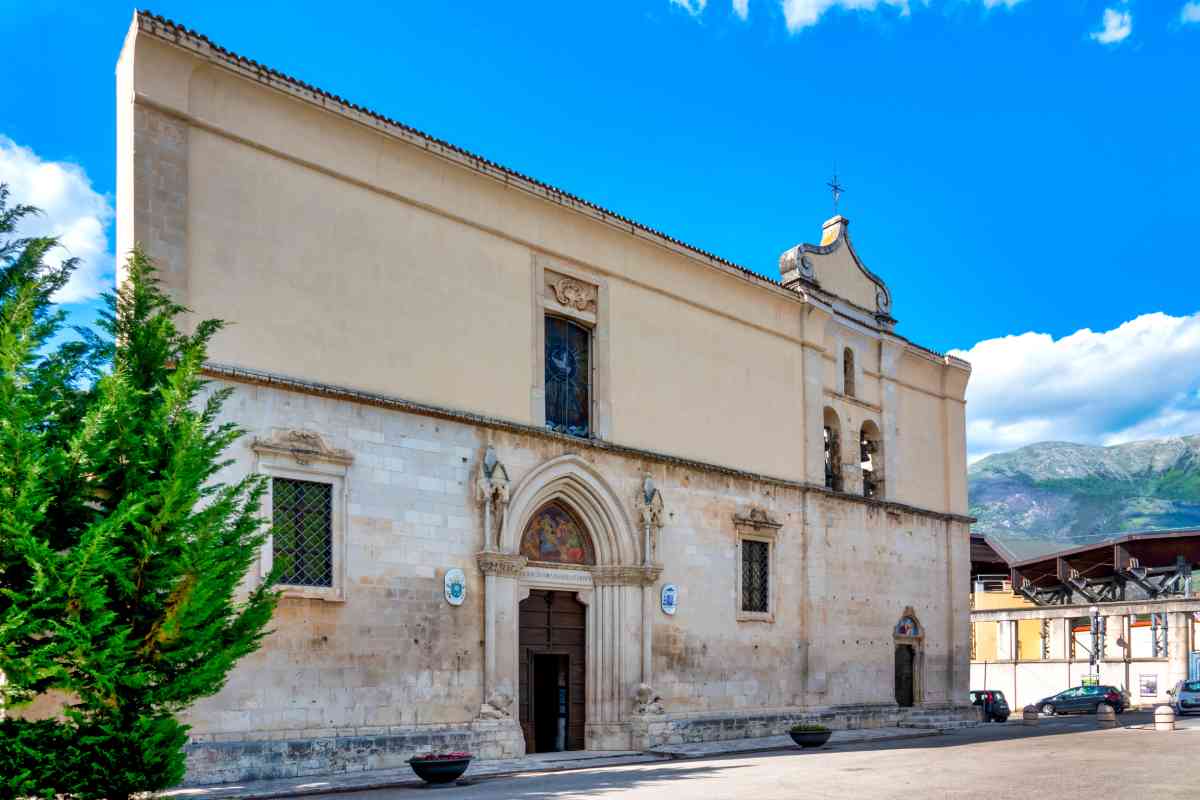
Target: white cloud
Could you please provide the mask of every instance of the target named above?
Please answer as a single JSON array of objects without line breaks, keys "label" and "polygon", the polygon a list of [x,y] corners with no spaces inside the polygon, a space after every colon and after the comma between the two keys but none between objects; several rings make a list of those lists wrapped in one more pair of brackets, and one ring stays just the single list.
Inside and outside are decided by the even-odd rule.
[{"label": "white cloud", "polygon": [[1013,8],[1023,0],[984,0],[984,4],[986,8],[993,8],[1002,6],[1009,9]]},{"label": "white cloud", "polygon": [[679,6],[693,16],[699,16],[704,10],[707,4],[707,0],[668,0],[671,4]]},{"label": "white cloud", "polygon": [[968,451],[971,459],[1046,440],[1106,445],[1142,439],[1200,433],[1200,313],[1182,318],[1156,313],[1140,316],[1112,330],[1098,333],[1085,329],[1056,340],[1049,335],[1032,332],[979,342],[968,351],[952,351],[972,364],[973,370],[967,393]]},{"label": "white cloud", "polygon": [[741,20],[745,21],[748,17],[748,8],[749,0],[732,0],[732,7],[734,12]]},{"label": "white cloud", "polygon": [[1131,12],[1108,8],[1104,10],[1102,30],[1091,33],[1091,39],[1103,44],[1116,44],[1128,38],[1132,31],[1132,17]]},{"label": "white cloud", "polygon": [[788,31],[794,33],[816,24],[825,12],[836,6],[850,10],[874,11],[881,6],[892,6],[900,9],[901,14],[906,15],[910,13],[909,0],[781,0],[786,24]]},{"label": "white cloud", "polygon": [[1192,1],[1194,2],[1187,2],[1182,8],[1180,14],[1180,21],[1185,24],[1194,23],[1200,23],[1200,2]]},{"label": "white cloud", "polygon": [[0,183],[6,183],[10,191],[9,204],[22,203],[38,207],[42,214],[26,217],[17,233],[21,236],[58,236],[61,245],[50,254],[51,258],[79,257],[81,263],[71,280],[55,297],[59,302],[72,303],[93,299],[113,285],[113,256],[109,251],[106,229],[113,217],[113,209],[109,198],[96,192],[84,170],[76,164],[43,160],[30,149],[17,144],[0,134]]}]

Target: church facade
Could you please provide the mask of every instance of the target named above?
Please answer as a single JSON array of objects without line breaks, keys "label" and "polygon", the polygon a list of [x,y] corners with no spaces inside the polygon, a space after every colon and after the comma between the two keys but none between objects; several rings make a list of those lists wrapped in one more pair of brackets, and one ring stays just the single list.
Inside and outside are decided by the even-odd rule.
[{"label": "church facade", "polygon": [[857,257],[843,216],[825,222],[818,244],[786,248],[775,281],[250,61],[166,20],[139,12],[117,63],[118,253],[140,242],[158,263],[165,286],[199,318],[217,317],[233,323],[214,342],[207,371],[214,385],[234,387],[224,415],[247,429],[226,473],[268,475],[271,537],[247,586],[280,565],[283,595],[264,648],[239,663],[223,691],[190,709],[189,781],[217,781],[397,766],[416,752],[453,748],[492,758],[559,749],[630,750],[666,743],[776,734],[798,721],[870,727],[937,713],[965,713],[969,670],[969,566],[964,401],[969,365],[918,346],[896,333],[890,289]]}]

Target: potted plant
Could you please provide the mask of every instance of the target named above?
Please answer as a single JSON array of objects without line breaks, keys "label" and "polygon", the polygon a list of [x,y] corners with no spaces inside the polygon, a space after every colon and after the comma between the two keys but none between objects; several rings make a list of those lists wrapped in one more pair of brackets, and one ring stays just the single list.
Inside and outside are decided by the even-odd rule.
[{"label": "potted plant", "polygon": [[467,769],[473,757],[471,753],[461,752],[453,752],[437,753],[432,752],[414,756],[408,760],[410,766],[418,777],[430,784],[439,784],[450,783],[460,778]]},{"label": "potted plant", "polygon": [[831,729],[823,725],[809,724],[796,724],[789,729],[789,734],[794,742],[802,748],[815,748],[826,744],[830,738],[832,733]]}]

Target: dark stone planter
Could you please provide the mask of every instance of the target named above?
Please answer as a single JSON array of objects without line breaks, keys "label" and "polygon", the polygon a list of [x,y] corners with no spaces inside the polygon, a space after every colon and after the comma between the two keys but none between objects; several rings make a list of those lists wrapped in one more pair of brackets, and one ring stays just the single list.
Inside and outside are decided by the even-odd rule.
[{"label": "dark stone planter", "polygon": [[831,736],[832,731],[825,731],[823,732],[789,732],[790,737],[800,748],[815,748],[820,747],[827,743]]},{"label": "dark stone planter", "polygon": [[454,759],[410,759],[408,763],[418,777],[430,784],[445,784],[454,782],[462,776],[468,768],[471,757]]}]

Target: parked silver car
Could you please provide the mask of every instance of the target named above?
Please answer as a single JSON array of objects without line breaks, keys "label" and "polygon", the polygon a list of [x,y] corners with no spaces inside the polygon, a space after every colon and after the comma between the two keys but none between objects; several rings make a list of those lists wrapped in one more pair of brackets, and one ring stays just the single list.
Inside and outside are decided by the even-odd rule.
[{"label": "parked silver car", "polygon": [[1171,704],[1179,716],[1190,713],[1200,713],[1200,680],[1195,681],[1180,681],[1168,693],[1171,698]]}]

